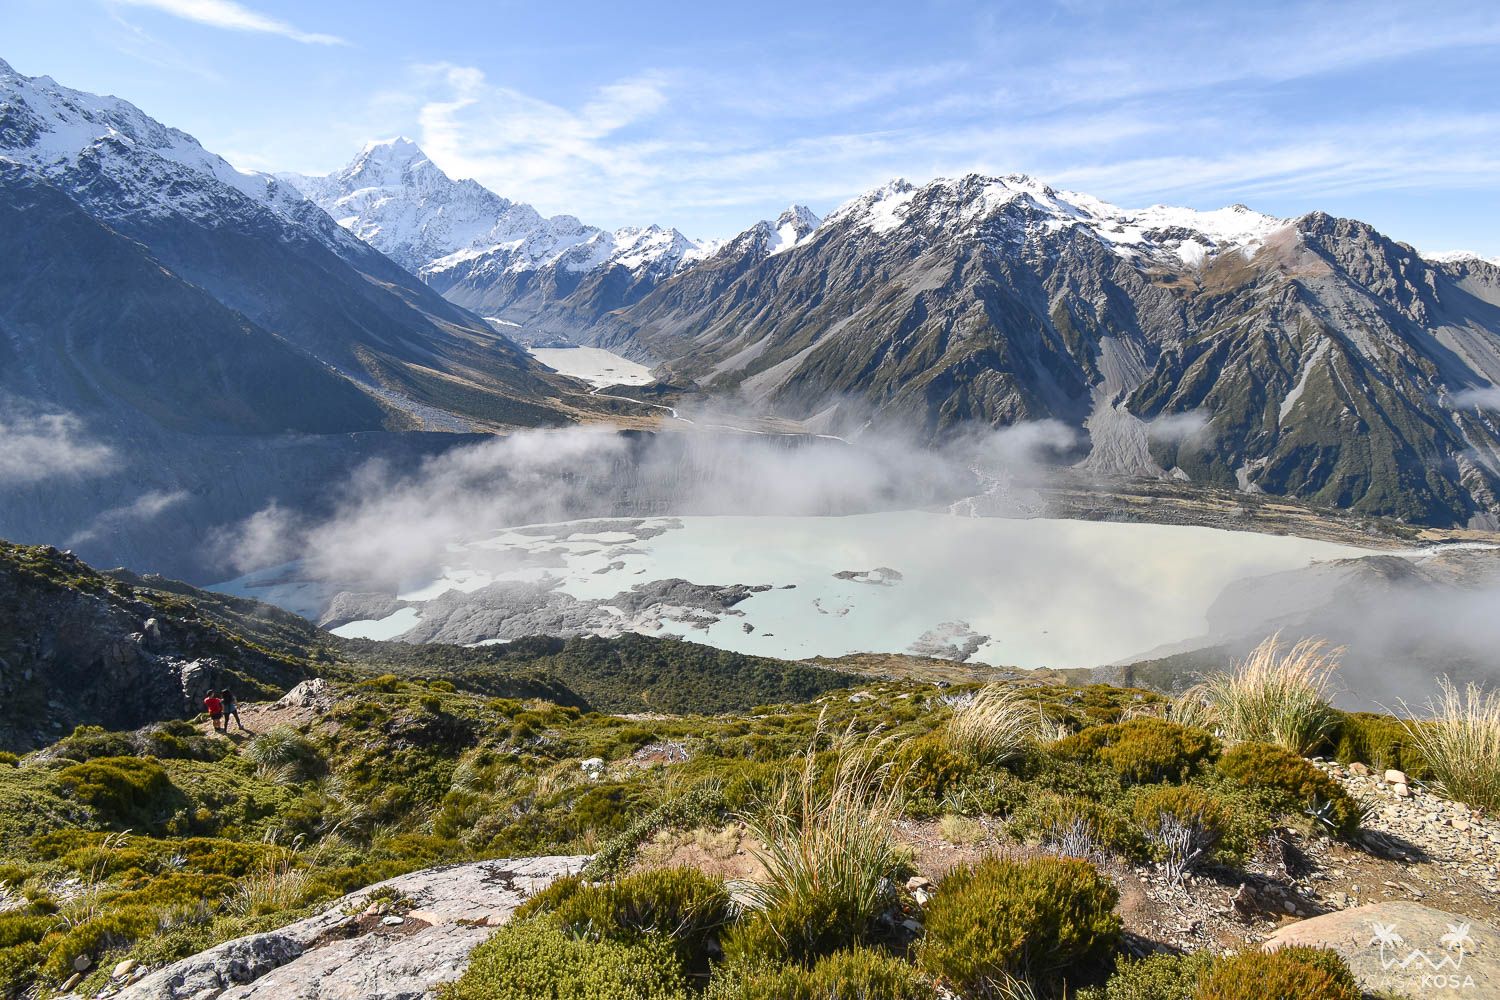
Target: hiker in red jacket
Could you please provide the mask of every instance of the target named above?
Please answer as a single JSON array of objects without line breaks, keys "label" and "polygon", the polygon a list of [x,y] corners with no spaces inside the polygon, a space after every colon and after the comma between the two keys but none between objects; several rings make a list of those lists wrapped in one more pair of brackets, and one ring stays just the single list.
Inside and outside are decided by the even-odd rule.
[{"label": "hiker in red jacket", "polygon": [[203,702],[204,706],[210,716],[215,732],[220,731],[220,725],[223,713],[223,703],[217,696],[217,692],[209,691]]}]

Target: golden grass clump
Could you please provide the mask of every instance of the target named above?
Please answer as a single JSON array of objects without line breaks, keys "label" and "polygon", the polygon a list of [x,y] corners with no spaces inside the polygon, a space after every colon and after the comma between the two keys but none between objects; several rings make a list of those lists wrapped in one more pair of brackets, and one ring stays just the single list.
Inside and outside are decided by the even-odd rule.
[{"label": "golden grass clump", "polygon": [[1500,812],[1500,691],[1486,691],[1472,682],[1461,690],[1449,678],[1440,679],[1440,696],[1428,705],[1431,720],[1403,719],[1402,724],[1445,795],[1490,812]]},{"label": "golden grass clump", "polygon": [[749,895],[761,911],[767,929],[791,956],[802,958],[860,941],[879,915],[893,904],[898,879],[910,868],[910,853],[893,827],[905,798],[901,780],[892,771],[885,741],[855,735],[852,729],[832,739],[830,749],[818,752],[826,732],[822,718],[800,769],[786,776],[762,807],[743,817],[766,873],[749,887]]},{"label": "golden grass clump", "polygon": [[[1337,716],[1328,703],[1332,676],[1342,655],[1342,648],[1331,649],[1325,640],[1308,637],[1285,649],[1278,633],[1267,638],[1229,672],[1209,678],[1203,685],[1202,699],[1212,706],[1212,718],[1224,738],[1270,743],[1302,756],[1315,748],[1335,725]],[[1193,714],[1188,704],[1182,702],[1180,711],[1182,715]]]},{"label": "golden grass clump", "polygon": [[981,763],[992,764],[1012,758],[1038,736],[1043,720],[1038,704],[1024,696],[1020,689],[1011,686],[992,684],[982,688],[966,703],[955,709],[943,732],[943,740],[950,750],[968,755]]}]

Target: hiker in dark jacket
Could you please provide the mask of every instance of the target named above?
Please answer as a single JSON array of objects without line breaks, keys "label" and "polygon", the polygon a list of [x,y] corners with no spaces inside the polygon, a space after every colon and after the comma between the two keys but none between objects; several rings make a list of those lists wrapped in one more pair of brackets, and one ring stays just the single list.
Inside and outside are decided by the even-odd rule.
[{"label": "hiker in dark jacket", "polygon": [[222,695],[223,699],[224,719],[224,731],[228,733],[229,722],[231,717],[243,732],[247,730],[240,718],[238,711],[237,698],[231,690],[225,690]]}]

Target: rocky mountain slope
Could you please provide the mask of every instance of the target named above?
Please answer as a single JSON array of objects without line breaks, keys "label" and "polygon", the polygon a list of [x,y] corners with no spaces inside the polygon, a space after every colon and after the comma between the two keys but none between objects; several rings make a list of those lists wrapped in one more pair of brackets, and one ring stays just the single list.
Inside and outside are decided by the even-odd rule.
[{"label": "rocky mountain slope", "polygon": [[18,458],[0,473],[0,532],[9,537],[74,545],[98,561],[129,562],[186,576],[214,576],[213,533],[271,505],[308,513],[321,509],[352,470],[375,457],[398,466],[475,439],[459,432],[567,423],[597,415],[598,402],[536,363],[491,325],[450,302],[340,226],[288,184],[238,169],[122,100],[73,91],[46,77],[27,78],[0,62],[0,424]]},{"label": "rocky mountain slope", "polygon": [[[142,245],[159,264],[398,409],[415,413],[424,403],[454,409],[458,391],[444,392],[444,385],[460,385],[518,403],[511,423],[538,423],[548,410],[526,402],[553,393],[524,353],[480,320],[447,302],[369,246],[342,229],[292,187],[268,176],[238,171],[185,134],[162,125],[125,101],[73,91],[45,77],[29,78],[0,63],[0,155],[64,193],[92,218]],[[497,412],[475,415],[506,422]]]},{"label": "rocky mountain slope", "polygon": [[528,337],[562,336],[661,365],[664,379],[738,397],[741,404],[847,435],[875,420],[936,438],[962,427],[1054,418],[1081,432],[1077,461],[1094,474],[1169,476],[1431,524],[1500,524],[1500,431],[1493,388],[1500,375],[1500,266],[1470,254],[1424,257],[1366,225],[1319,214],[1280,219],[1239,206],[1208,212],[1162,206],[1127,210],[1020,175],[893,182],[847,202],[825,220],[797,207],[714,248],[625,254],[565,216],[548,221],[469,182],[451,182],[409,142],[373,147],[342,173],[304,184],[342,223],[396,254],[450,299],[526,328]]},{"label": "rocky mountain slope", "polygon": [[659,360],[665,373],[830,430],[855,431],[874,419],[939,437],[960,427],[1054,418],[1087,435],[1079,457],[1096,472],[1174,476],[1424,522],[1493,524],[1500,513],[1500,431],[1489,395],[1500,373],[1500,268],[1474,258],[1432,262],[1361,223],[1315,213],[1296,220],[1274,219],[1238,206],[1212,213],[1167,208],[1127,211],[1020,176],[971,176],[920,186],[898,181],[845,204],[791,251],[759,257],[723,250],[590,329],[591,341]]}]

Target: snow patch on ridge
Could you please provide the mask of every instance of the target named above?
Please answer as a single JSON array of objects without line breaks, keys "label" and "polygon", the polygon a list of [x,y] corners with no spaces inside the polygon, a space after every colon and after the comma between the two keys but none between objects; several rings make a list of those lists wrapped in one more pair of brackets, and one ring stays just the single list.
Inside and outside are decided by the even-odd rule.
[{"label": "snow patch on ridge", "polygon": [[958,179],[941,178],[919,188],[901,178],[845,203],[829,216],[828,222],[846,222],[880,234],[906,225],[973,230],[1004,222],[1023,232],[1031,228],[1048,233],[1079,226],[1123,257],[1147,256],[1198,267],[1210,257],[1236,250],[1252,256],[1271,235],[1291,225],[1291,220],[1265,215],[1238,204],[1209,212],[1162,205],[1127,210],[1082,193],[1059,190],[1022,173],[993,177],[972,174]]}]

